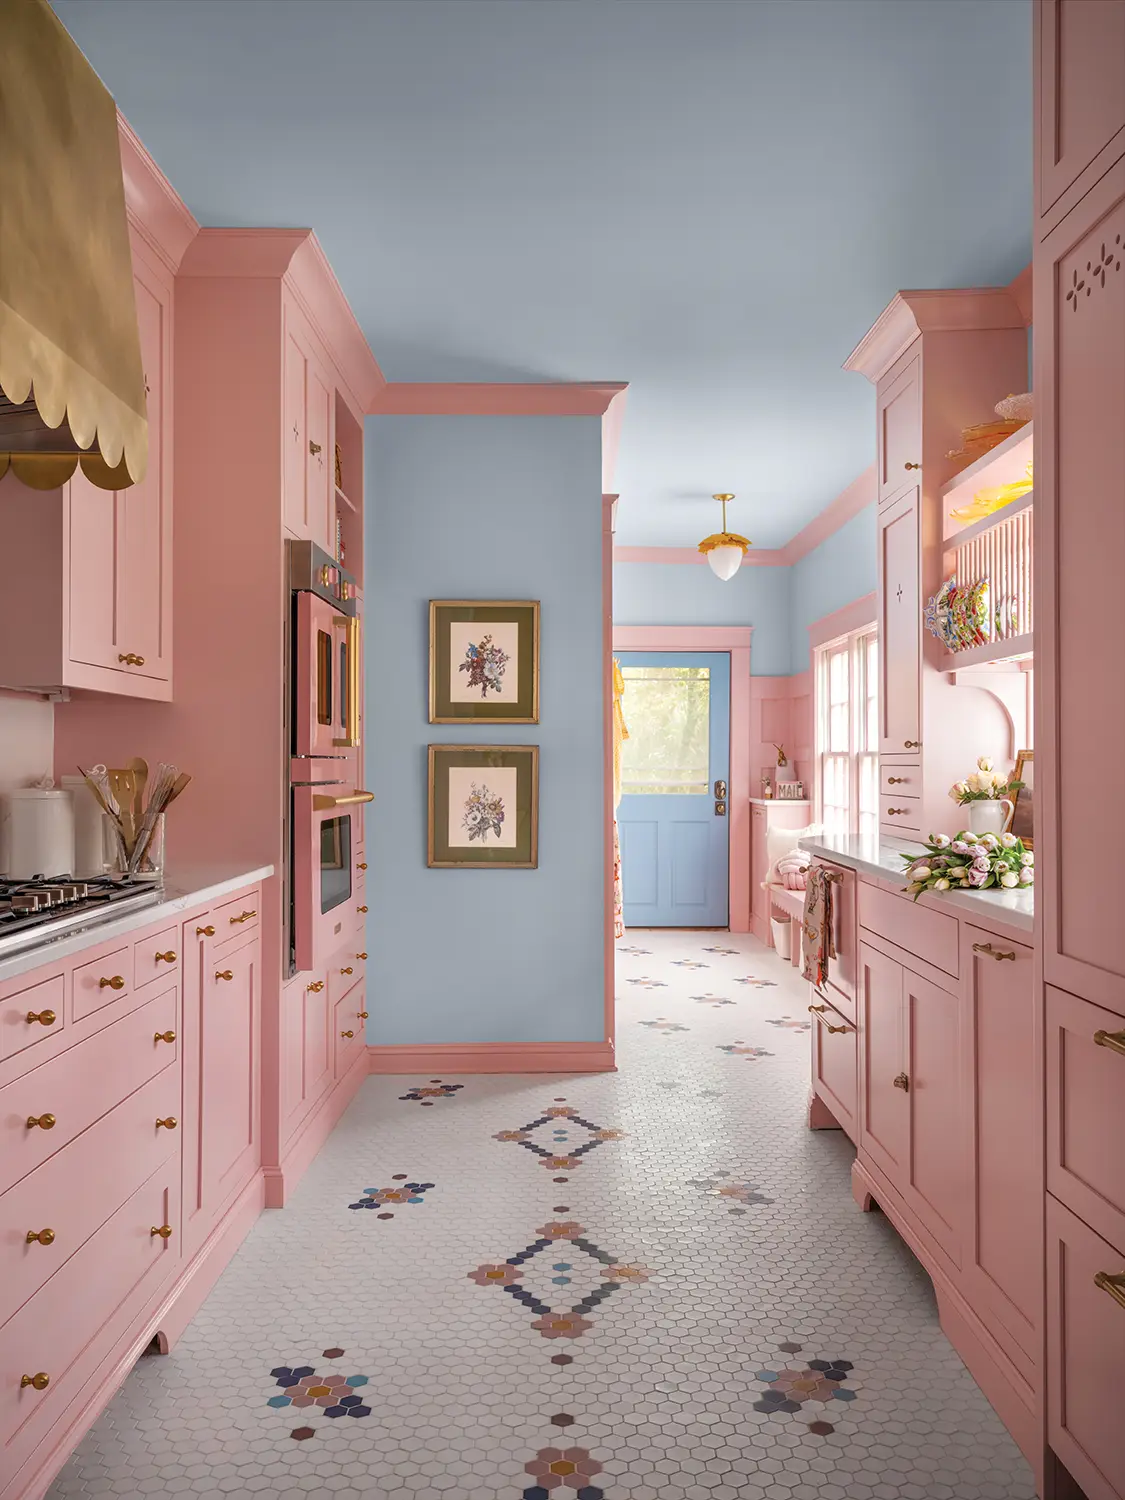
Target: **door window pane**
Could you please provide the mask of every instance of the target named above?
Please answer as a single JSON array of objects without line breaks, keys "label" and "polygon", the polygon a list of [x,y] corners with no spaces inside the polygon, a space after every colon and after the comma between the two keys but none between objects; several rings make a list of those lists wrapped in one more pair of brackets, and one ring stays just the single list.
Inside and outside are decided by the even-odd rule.
[{"label": "door window pane", "polygon": [[622,748],[622,790],[624,794],[709,794],[710,683],[708,667],[664,667],[622,666],[625,689],[623,704],[629,735]]}]

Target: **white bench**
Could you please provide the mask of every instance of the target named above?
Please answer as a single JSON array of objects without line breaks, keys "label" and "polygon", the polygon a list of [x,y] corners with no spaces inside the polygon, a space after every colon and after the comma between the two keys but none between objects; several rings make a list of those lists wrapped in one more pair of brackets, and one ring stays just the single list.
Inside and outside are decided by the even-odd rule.
[{"label": "white bench", "polygon": [[801,961],[805,892],[801,890],[792,890],[786,887],[770,883],[765,888],[772,908],[792,919],[793,929],[791,934],[790,959],[793,966],[799,966]]}]

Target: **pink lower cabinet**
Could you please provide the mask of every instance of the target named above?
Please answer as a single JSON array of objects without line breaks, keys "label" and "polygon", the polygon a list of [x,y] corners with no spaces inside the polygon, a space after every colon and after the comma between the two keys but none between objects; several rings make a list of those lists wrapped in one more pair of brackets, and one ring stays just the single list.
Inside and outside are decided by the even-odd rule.
[{"label": "pink lower cabinet", "polygon": [[282,1062],[281,1141],[283,1154],[285,1144],[300,1128],[331,1082],[333,1054],[331,1031],[332,1011],[328,972],[326,968],[301,973],[284,987],[281,998]]},{"label": "pink lower cabinet", "polygon": [[1125,1495],[1125,1435],[1122,1418],[1125,1383],[1125,1249],[1107,1242],[1049,1194],[1047,1198],[1047,1292],[1048,1440],[1088,1500],[1121,1500]]},{"label": "pink lower cabinet", "polygon": [[813,1091],[826,1107],[835,1121],[854,1142],[857,1138],[857,1033],[854,1021],[835,1009],[822,994],[814,991],[811,1009],[814,1021],[812,1039]]},{"label": "pink lower cabinet", "polygon": [[862,1154],[882,1172],[893,1186],[904,1181],[908,1162],[910,1121],[904,1061],[906,1048],[902,990],[902,967],[895,959],[866,944],[859,945],[859,994],[860,1048],[859,1059],[860,1147]]}]

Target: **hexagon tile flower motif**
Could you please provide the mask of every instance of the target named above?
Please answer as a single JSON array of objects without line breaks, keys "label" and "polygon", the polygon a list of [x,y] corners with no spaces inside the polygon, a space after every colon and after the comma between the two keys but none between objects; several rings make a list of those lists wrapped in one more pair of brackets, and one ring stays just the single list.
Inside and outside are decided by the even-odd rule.
[{"label": "hexagon tile flower motif", "polygon": [[417,1183],[412,1182],[397,1186],[362,1189],[363,1195],[361,1199],[348,1205],[350,1210],[375,1209],[390,1204],[419,1204],[424,1201],[423,1194],[434,1187],[434,1183]]},{"label": "hexagon tile flower motif", "polygon": [[418,1085],[411,1087],[405,1095],[399,1097],[401,1101],[419,1102],[425,1107],[431,1107],[435,1099],[452,1096],[465,1086],[461,1084],[446,1084],[434,1079],[435,1086],[428,1086]]},{"label": "hexagon tile flower motif", "polygon": [[[806,1366],[758,1371],[757,1379],[766,1383],[768,1388],[754,1405],[755,1410],[765,1413],[797,1413],[808,1402],[823,1404],[833,1400],[848,1403],[856,1400],[856,1392],[844,1385],[853,1367],[851,1362],[841,1359],[825,1360],[810,1360]],[[829,1425],[818,1421],[813,1428]]]},{"label": "hexagon tile flower motif", "polygon": [[[554,1171],[573,1170],[582,1164],[582,1158],[604,1142],[621,1138],[624,1132],[599,1126],[585,1119],[571,1106],[552,1105],[546,1108],[539,1117],[518,1128],[504,1130],[494,1134],[493,1139],[503,1142],[515,1142],[538,1157],[543,1168]],[[584,1140],[571,1146],[572,1132],[576,1127],[587,1133]]]},{"label": "hexagon tile flower motif", "polygon": [[577,1447],[563,1449],[547,1447],[538,1451],[534,1459],[525,1465],[525,1470],[537,1480],[536,1484],[523,1490],[524,1500],[545,1500],[550,1493],[562,1487],[567,1487],[577,1491],[578,1500],[602,1500],[604,1490],[590,1484],[589,1480],[601,1472],[603,1466],[591,1457],[587,1450]]},{"label": "hexagon tile flower motif", "polygon": [[371,1408],[356,1391],[368,1384],[368,1377],[363,1375],[341,1376],[335,1373],[320,1375],[309,1366],[288,1367],[280,1366],[269,1372],[283,1393],[269,1398],[266,1404],[272,1408],[320,1409],[329,1418],[371,1416]]},{"label": "hexagon tile flower motif", "polygon": [[731,1044],[720,1045],[717,1049],[729,1055],[734,1056],[748,1057],[755,1060],[764,1057],[770,1057],[775,1055],[766,1049],[748,1045],[742,1042],[736,1042]]}]

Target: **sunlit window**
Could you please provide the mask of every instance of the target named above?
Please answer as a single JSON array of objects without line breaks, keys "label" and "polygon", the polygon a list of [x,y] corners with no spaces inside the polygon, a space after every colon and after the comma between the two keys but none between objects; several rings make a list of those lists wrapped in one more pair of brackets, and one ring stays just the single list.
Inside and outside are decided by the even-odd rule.
[{"label": "sunlit window", "polygon": [[878,827],[878,646],[876,630],[870,628],[845,636],[818,649],[816,676],[818,817],[826,833],[876,835]]}]

